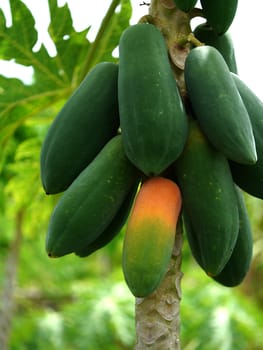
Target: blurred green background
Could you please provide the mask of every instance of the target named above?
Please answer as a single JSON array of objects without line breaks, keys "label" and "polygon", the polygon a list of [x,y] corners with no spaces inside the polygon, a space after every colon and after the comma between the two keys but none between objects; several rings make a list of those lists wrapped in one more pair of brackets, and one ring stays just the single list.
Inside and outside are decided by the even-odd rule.
[{"label": "blurred green background", "polygon": [[[123,231],[107,246],[87,258],[80,258],[74,255],[69,255],[59,259],[49,259],[44,249],[46,225],[38,225],[36,210],[33,203],[32,208],[24,217],[22,227],[23,235],[18,266],[18,276],[14,291],[14,306],[9,348],[13,350],[33,349],[38,350],[46,349],[53,350],[62,349],[94,350],[92,349],[110,350],[133,349],[135,337],[134,310],[134,299],[124,282],[121,266],[121,258]],[[245,280],[239,287],[229,288],[221,286],[205,275],[193,259],[186,240],[184,240],[182,270],[184,274],[182,281],[181,326],[181,334],[182,350],[259,350],[263,348],[263,292],[261,285],[263,273],[262,207],[261,201],[246,198],[253,222],[255,242],[253,264]],[[1,237],[1,261],[4,262],[13,247],[11,231],[19,229],[19,221],[16,227],[10,226],[10,231],[5,231],[5,235]],[[0,277],[3,284],[5,283],[5,264],[1,264]],[[36,219],[33,227],[31,220],[33,215]],[[5,225],[5,220],[2,216],[0,224]]]}]

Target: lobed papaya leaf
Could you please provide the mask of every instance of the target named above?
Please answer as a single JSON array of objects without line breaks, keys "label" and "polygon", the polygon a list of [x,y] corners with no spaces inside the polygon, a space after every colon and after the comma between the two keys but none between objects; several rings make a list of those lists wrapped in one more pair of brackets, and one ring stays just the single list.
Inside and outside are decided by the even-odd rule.
[{"label": "lobed papaya leaf", "polygon": [[[49,0],[50,14],[51,21],[48,29],[51,38],[56,48],[57,53],[54,57],[50,57],[46,48],[42,45],[37,53],[32,51],[37,39],[37,32],[34,27],[35,21],[29,9],[20,0],[11,0],[12,26],[6,27],[4,14],[0,10],[0,38],[1,42],[0,53],[0,59],[9,60],[13,59],[17,63],[27,66],[32,66],[34,71],[32,85],[26,85],[17,79],[8,79],[0,75],[0,146],[5,143],[19,125],[29,118],[34,117],[48,107],[71,94],[83,78],[83,74],[87,73],[83,67],[92,68],[85,60],[89,56],[89,52],[93,45],[86,38],[89,28],[77,33],[73,26],[71,15],[68,6],[58,7],[56,0]],[[129,25],[129,19],[131,15],[131,6],[130,1],[122,0],[118,10],[113,13],[104,29],[102,37],[97,41],[92,60],[93,64],[103,60],[114,60],[111,53],[118,44],[120,34],[124,28]]]},{"label": "lobed papaya leaf", "polygon": [[[87,30],[80,33],[76,32],[73,27],[70,12],[67,6],[58,8],[55,0],[49,0],[51,19],[50,28],[58,28],[57,30],[53,29],[52,34],[52,38],[57,49],[57,53],[55,57],[50,57],[46,48],[42,45],[39,51],[34,52],[33,48],[37,40],[37,32],[34,27],[35,22],[30,11],[21,1],[15,0],[10,1],[12,17],[12,26],[6,27],[4,14],[0,10],[0,38],[1,42],[0,53],[0,58],[6,60],[13,60],[17,63],[27,66],[32,66],[34,71],[33,80],[31,85],[26,85],[18,79],[10,79],[0,75],[0,146],[2,149],[17,128],[27,119],[36,117],[40,113],[62,99],[65,99],[72,91],[78,82],[74,78],[74,73],[80,66],[88,48],[89,43],[86,38]],[[4,152],[0,153],[0,164],[3,157]],[[60,22],[57,23],[58,17]],[[66,33],[69,37],[65,37]]]},{"label": "lobed papaya leaf", "polygon": [[[63,89],[45,90],[41,91],[36,88],[35,84],[29,86],[25,85],[19,80],[14,78],[10,79],[0,76],[0,147],[3,148],[15,131],[25,120],[36,116],[50,105],[56,102],[59,97],[61,100],[61,95],[65,94],[67,90],[67,86]],[[3,155],[1,151],[0,158],[0,162]]]},{"label": "lobed papaya leaf", "polygon": [[11,0],[10,4],[12,16],[12,26],[8,27],[6,25],[5,17],[2,11],[0,11],[0,38],[1,42],[0,53],[0,58],[5,60],[9,60],[15,58],[17,63],[27,66],[31,65],[33,60],[34,53],[32,52],[32,48],[37,40],[37,32],[34,27],[35,21],[30,11],[22,1],[16,0]]}]

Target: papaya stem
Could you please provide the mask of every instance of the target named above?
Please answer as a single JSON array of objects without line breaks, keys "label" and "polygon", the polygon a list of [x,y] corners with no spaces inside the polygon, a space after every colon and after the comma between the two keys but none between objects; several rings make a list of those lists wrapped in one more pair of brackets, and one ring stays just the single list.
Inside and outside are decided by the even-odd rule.
[{"label": "papaya stem", "polygon": [[147,23],[156,25],[156,18],[151,15],[147,14],[148,15],[145,15],[139,19],[138,23]]},{"label": "papaya stem", "polygon": [[189,10],[188,16],[189,14],[190,19],[192,19],[196,17],[200,17],[205,18],[204,13],[203,15],[203,10],[199,8],[193,8],[190,12]]},{"label": "papaya stem", "polygon": [[201,46],[205,44],[203,43],[196,38],[193,33],[190,33],[186,36],[184,36],[177,40],[177,44],[183,46],[187,44],[188,43],[190,43],[194,45],[195,46]]},{"label": "papaya stem", "polygon": [[81,80],[83,79],[92,66],[94,61],[94,57],[95,57],[102,38],[105,32],[118,5],[120,4],[121,0],[112,0],[111,4],[108,9],[102,21],[94,41],[91,46],[88,52],[87,56],[85,60],[85,64],[81,74]]},{"label": "papaya stem", "polygon": [[149,14],[155,18],[158,18],[158,23],[160,23],[161,27],[160,29],[163,34],[167,47],[172,67],[174,74],[176,80],[182,96],[185,94],[184,72],[184,68],[185,60],[191,48],[191,41],[193,37],[189,36],[192,32],[190,24],[190,19],[189,14],[182,11],[173,5],[173,1],[163,0],[153,0],[149,9]]}]

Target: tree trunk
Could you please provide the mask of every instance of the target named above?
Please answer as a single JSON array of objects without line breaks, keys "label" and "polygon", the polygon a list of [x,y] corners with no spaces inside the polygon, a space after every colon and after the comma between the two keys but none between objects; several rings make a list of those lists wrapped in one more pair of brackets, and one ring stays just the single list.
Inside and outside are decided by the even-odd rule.
[{"label": "tree trunk", "polygon": [[[136,331],[136,343],[135,350],[143,350],[147,349],[158,350],[180,350],[180,311],[181,289],[181,280],[183,275],[180,269],[181,267],[182,231],[182,223],[180,219],[177,230],[173,254],[166,275],[158,289],[148,297],[144,298],[137,298],[135,305]],[[170,58],[172,69],[183,99],[185,95],[184,66],[185,60],[190,50],[191,42],[196,38],[193,38],[190,25],[191,13],[187,14],[177,9],[173,0],[152,0],[149,9],[149,14],[141,19],[140,22],[151,22],[161,30],[165,38]]]},{"label": "tree trunk", "polygon": [[1,297],[2,301],[0,309],[0,350],[8,350],[8,346],[9,338],[12,326],[12,320],[14,305],[14,294],[15,286],[17,275],[17,269],[22,238],[23,211],[22,210],[17,213],[14,240],[13,242],[6,260],[5,275],[3,283]]},{"label": "tree trunk", "polygon": [[137,340],[135,350],[143,350],[147,349],[156,350],[180,350],[180,311],[181,289],[181,279],[183,275],[180,270],[181,264],[182,232],[181,224],[179,224],[176,235],[173,254],[166,274],[161,284],[157,290],[147,297],[143,298],[136,298],[135,310],[136,324],[136,332]]}]

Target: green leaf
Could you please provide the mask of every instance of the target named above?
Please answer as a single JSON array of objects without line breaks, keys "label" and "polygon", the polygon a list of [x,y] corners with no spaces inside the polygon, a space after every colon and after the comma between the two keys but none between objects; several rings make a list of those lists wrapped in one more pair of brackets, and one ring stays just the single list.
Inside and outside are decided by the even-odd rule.
[{"label": "green leaf", "polygon": [[1,95],[0,106],[0,148],[5,146],[8,140],[19,126],[27,119],[35,116],[50,105],[56,102],[58,98],[61,98],[67,91],[68,87],[66,86],[62,89],[47,89],[41,91],[41,87],[37,83],[30,86],[27,86],[17,79],[9,79],[0,76],[0,91]]},{"label": "green leaf", "polygon": [[58,54],[53,59],[55,73],[68,84],[79,84],[81,79],[79,79],[77,75],[79,68],[83,63],[83,61],[90,47],[90,43],[87,39],[87,35],[89,30],[88,24],[86,29],[80,32],[76,32],[73,26],[71,15],[68,6],[58,7],[54,0],[49,0],[51,22],[48,29],[52,40],[54,43]]},{"label": "green leaf", "polygon": [[32,49],[34,45],[37,40],[37,32],[34,27],[35,22],[33,17],[31,13],[23,2],[19,0],[11,0],[10,2],[13,24],[11,27],[6,27],[5,19],[4,15],[2,11],[0,13],[0,38],[1,42],[0,51],[0,58],[2,59],[9,60],[15,58],[17,62],[26,66],[31,65],[33,58],[33,54]]},{"label": "green leaf", "polygon": [[[0,11],[0,39],[3,43],[0,49],[0,58],[7,60],[13,59],[20,64],[33,67],[34,73],[33,83],[28,87],[17,79],[8,79],[0,75],[0,147],[3,147],[19,125],[29,118],[33,118],[55,103],[68,97],[78,85],[93,65],[103,60],[114,60],[111,53],[118,44],[119,38],[124,28],[128,26],[131,13],[131,6],[130,1],[114,1],[107,14],[102,23],[101,29],[94,43],[90,43],[87,39],[88,28],[80,32],[76,32],[73,26],[71,15],[68,6],[58,7],[56,0],[49,0],[51,22],[49,26],[49,33],[56,47],[57,53],[55,57],[50,57],[45,47],[41,46],[39,52],[33,52],[32,49],[37,39],[37,33],[34,27],[35,22],[29,9],[19,0],[10,0],[13,25],[7,28],[5,24],[5,17]],[[119,9],[116,13],[116,6],[120,3]]]},{"label": "green leaf", "polygon": [[52,34],[52,38],[57,49],[57,55],[51,58],[43,45],[38,52],[33,52],[32,49],[37,39],[37,33],[34,27],[34,20],[31,13],[28,9],[21,1],[15,0],[10,0],[13,22],[12,26],[8,28],[5,25],[5,21],[2,11],[0,14],[0,40],[4,43],[0,49],[0,58],[7,60],[13,59],[18,63],[27,66],[32,66],[34,70],[34,79],[31,85],[26,85],[17,79],[9,79],[0,75],[0,147],[2,148],[18,127],[27,119],[36,117],[40,113],[54,104],[70,95],[79,83],[79,79],[74,77],[75,72],[78,72],[81,64],[83,64],[83,58],[86,54],[90,44],[86,38],[87,30],[79,33],[75,31],[72,25],[71,15],[67,6],[58,8],[55,0],[50,0],[51,21],[50,28]]}]

